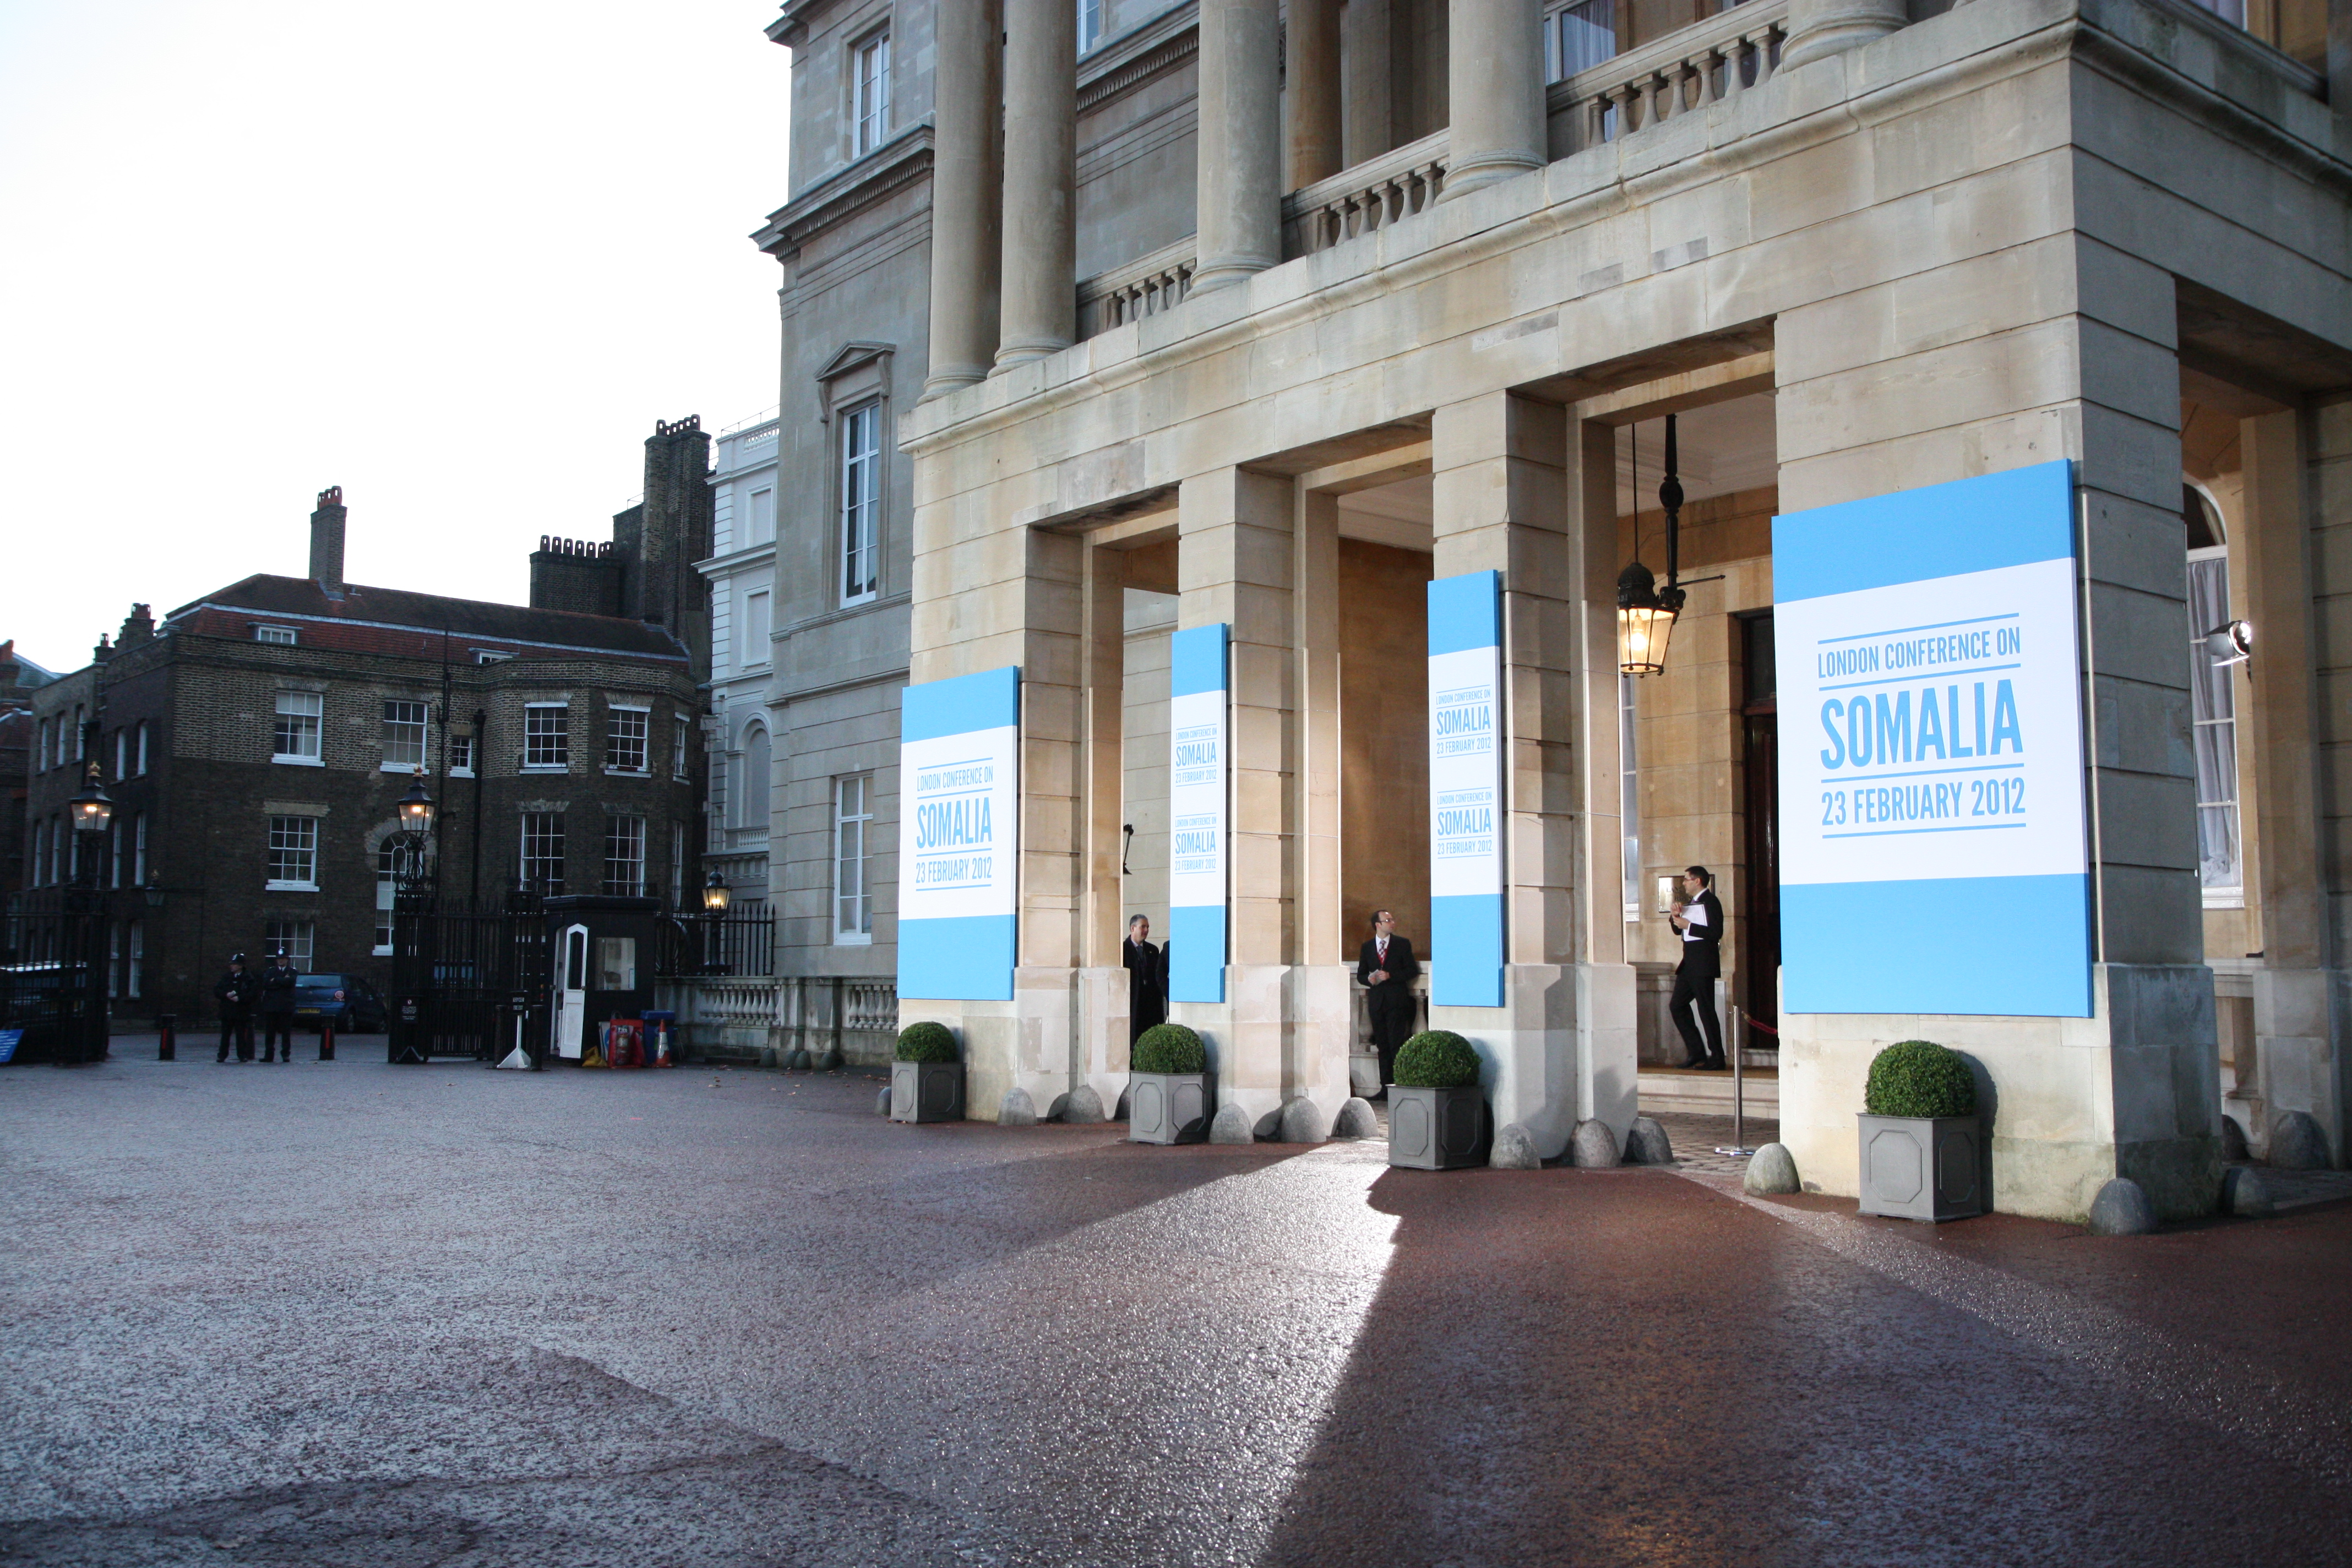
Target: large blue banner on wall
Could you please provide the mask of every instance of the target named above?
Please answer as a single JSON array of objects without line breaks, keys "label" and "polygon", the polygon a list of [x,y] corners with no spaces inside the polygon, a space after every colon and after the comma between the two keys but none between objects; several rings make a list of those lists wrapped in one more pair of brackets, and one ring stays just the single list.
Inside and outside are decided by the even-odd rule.
[{"label": "large blue banner on wall", "polygon": [[898,990],[901,996],[919,999],[1012,1000],[1016,954],[1019,669],[1010,667],[910,687],[903,693],[900,764]]},{"label": "large blue banner on wall", "polygon": [[1427,588],[1431,902],[1431,1001],[1436,1005],[1501,1006],[1504,917],[1501,777],[1499,575],[1487,570],[1435,580]]},{"label": "large blue banner on wall", "polygon": [[2059,461],[1777,517],[1773,535],[1780,750],[1783,1006],[1791,1013],[2090,1016],[2090,922],[2072,465]]},{"label": "large blue banner on wall", "polygon": [[1228,847],[1228,626],[1222,623],[1177,630],[1171,643],[1170,904],[1169,994],[1173,1001],[1223,1002],[1227,949]]}]

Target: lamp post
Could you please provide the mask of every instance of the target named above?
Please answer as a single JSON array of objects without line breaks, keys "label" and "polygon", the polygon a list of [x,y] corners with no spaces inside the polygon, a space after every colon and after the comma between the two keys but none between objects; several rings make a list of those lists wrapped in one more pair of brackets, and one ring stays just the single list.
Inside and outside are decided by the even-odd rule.
[{"label": "lamp post", "polygon": [[394,849],[396,887],[403,896],[419,896],[430,891],[432,878],[430,842],[436,813],[435,802],[425,787],[424,770],[419,767],[407,792],[396,805],[400,826]]},{"label": "lamp post", "polygon": [[1676,416],[1670,414],[1665,417],[1664,474],[1657,493],[1666,519],[1667,574],[1664,586],[1658,586],[1654,574],[1639,560],[1638,524],[1636,531],[1636,559],[1622,572],[1618,584],[1620,667],[1622,673],[1636,676],[1662,673],[1674,627],[1687,596],[1679,583],[1678,520],[1685,495],[1678,476]]},{"label": "lamp post", "polygon": [[724,963],[722,919],[731,901],[731,891],[719,868],[713,866],[709,870],[700,894],[706,919],[702,968],[707,973],[723,972]]},{"label": "lamp post", "polygon": [[76,861],[71,893],[72,912],[79,917],[81,978],[83,987],[81,1060],[94,1062],[106,1058],[108,1032],[103,930],[106,905],[100,886],[100,868],[106,835],[112,820],[113,804],[103,788],[100,763],[94,759],[89,763],[84,788],[67,803],[76,841]]}]

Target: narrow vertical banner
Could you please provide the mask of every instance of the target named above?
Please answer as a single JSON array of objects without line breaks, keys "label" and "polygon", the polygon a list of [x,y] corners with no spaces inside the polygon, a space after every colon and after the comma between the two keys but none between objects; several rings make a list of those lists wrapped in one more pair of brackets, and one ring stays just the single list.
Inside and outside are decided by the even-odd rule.
[{"label": "narrow vertical banner", "polygon": [[901,996],[926,999],[1010,1001],[1016,959],[1019,669],[1008,668],[908,687],[903,696],[900,764],[898,990]]},{"label": "narrow vertical banner", "polygon": [[1433,581],[1427,589],[1431,895],[1431,1001],[1437,1005],[1500,1006],[1503,1000],[1503,875],[1501,805],[1499,574],[1488,570]]},{"label": "narrow vertical banner", "polygon": [[1783,1008],[1789,1013],[2091,1016],[2093,994],[2074,482],[2063,459],[1779,516],[1773,521],[1780,786]]},{"label": "narrow vertical banner", "polygon": [[1170,819],[1170,999],[1185,1002],[1225,1001],[1224,973],[1227,949],[1228,673],[1229,626],[1222,624],[1177,630],[1171,637]]}]

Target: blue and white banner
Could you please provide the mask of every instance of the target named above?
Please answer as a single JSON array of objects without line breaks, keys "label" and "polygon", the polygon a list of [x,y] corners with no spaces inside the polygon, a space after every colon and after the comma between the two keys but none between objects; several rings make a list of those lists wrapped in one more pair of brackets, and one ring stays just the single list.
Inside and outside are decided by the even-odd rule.
[{"label": "blue and white banner", "polygon": [[907,688],[903,697],[900,763],[898,988],[901,996],[919,999],[1012,1000],[1015,962],[1020,671],[1010,667]]},{"label": "blue and white banner", "polygon": [[1431,1001],[1436,1005],[1501,1006],[1503,1000],[1503,883],[1499,575],[1488,570],[1433,581],[1427,588],[1431,902]]},{"label": "blue and white banner", "polygon": [[1173,1002],[1223,1002],[1225,998],[1224,973],[1227,948],[1228,716],[1228,625],[1220,624],[1177,630],[1171,640],[1170,905],[1169,994]]},{"label": "blue and white banner", "polygon": [[1777,517],[1773,533],[1780,752],[1783,1006],[1792,1013],[2087,1016],[2091,1013],[2089,884],[2084,795],[2077,581],[2071,465],[2063,460]]}]

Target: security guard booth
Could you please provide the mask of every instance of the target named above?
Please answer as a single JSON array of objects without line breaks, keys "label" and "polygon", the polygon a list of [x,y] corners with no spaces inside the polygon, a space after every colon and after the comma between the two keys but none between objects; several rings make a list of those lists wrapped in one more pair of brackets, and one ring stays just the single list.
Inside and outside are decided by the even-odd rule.
[{"label": "security guard booth", "polygon": [[640,1018],[654,1003],[654,975],[661,921],[659,900],[651,898],[600,895],[557,895],[542,900],[552,958],[551,1054],[561,1059],[580,1061],[604,1023],[615,1018]]}]

